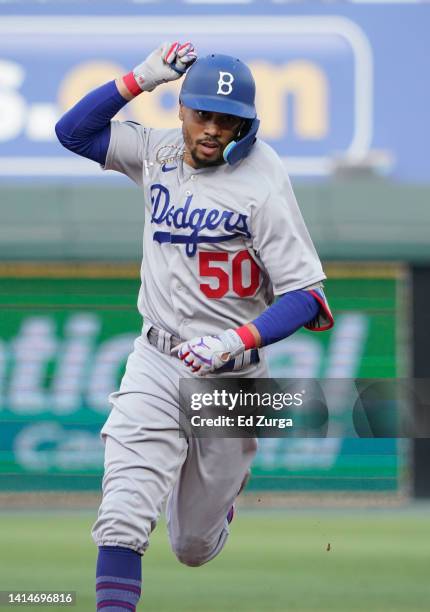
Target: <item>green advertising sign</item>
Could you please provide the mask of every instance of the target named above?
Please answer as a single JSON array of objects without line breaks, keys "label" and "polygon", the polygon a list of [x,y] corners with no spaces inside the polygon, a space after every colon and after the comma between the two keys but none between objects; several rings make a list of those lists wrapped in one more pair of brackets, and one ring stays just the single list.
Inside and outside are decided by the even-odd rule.
[{"label": "green advertising sign", "polygon": [[[135,266],[4,265],[0,270],[0,489],[94,489],[99,487],[103,461],[103,452],[99,431],[109,411],[107,395],[118,387],[126,361],[142,323],[136,307],[139,284],[138,271]],[[314,333],[304,330],[268,349],[270,371],[273,377],[329,378],[392,377],[400,374],[397,363],[399,341],[397,331],[401,317],[401,270],[395,268],[335,266],[329,274],[325,289],[337,320],[334,329],[326,333]],[[328,489],[366,490],[390,490],[398,488],[401,458],[396,441],[345,439],[341,436],[328,439],[266,439],[260,441],[260,449],[254,464],[251,487],[261,489],[315,490]]]}]

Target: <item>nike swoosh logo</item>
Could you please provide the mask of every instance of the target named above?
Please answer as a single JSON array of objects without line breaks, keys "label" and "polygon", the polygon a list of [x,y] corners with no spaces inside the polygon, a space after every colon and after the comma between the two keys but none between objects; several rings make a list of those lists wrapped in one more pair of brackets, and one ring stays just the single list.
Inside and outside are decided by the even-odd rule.
[{"label": "nike swoosh logo", "polygon": [[165,164],[163,165],[162,166],[162,172],[168,172],[177,169],[177,166],[168,166]]}]

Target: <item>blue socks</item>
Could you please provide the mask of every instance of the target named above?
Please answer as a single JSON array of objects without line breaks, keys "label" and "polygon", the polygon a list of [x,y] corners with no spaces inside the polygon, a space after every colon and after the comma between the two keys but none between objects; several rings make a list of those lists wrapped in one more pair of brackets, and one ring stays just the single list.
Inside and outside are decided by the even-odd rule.
[{"label": "blue socks", "polygon": [[97,563],[96,578],[96,595],[97,611],[110,612],[121,612],[126,611],[135,612],[141,593],[141,554],[127,548],[111,546],[100,546]]}]

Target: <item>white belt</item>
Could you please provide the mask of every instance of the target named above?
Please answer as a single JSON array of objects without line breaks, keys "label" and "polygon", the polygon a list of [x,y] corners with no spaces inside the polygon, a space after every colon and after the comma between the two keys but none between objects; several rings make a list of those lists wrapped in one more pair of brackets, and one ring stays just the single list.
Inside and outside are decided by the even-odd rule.
[{"label": "white belt", "polygon": [[[148,341],[159,351],[166,354],[171,355],[171,349],[185,341],[155,325],[151,325],[147,335]],[[216,372],[233,371],[241,370],[251,364],[259,363],[260,359],[258,349],[250,349],[245,351],[240,355],[227,362],[223,367],[216,370]]]}]

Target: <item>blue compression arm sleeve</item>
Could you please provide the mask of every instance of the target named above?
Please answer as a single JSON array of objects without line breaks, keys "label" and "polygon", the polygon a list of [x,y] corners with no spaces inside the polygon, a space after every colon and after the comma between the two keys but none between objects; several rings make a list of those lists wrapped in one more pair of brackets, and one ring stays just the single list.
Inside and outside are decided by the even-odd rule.
[{"label": "blue compression arm sleeve", "polygon": [[55,127],[56,134],[62,145],[71,151],[101,164],[105,164],[111,133],[110,120],[128,103],[119,93],[114,81],[111,81],[92,91],[83,98],[73,107],[60,118]]},{"label": "blue compression arm sleeve", "polygon": [[261,346],[272,344],[292,334],[298,329],[316,317],[320,308],[319,304],[312,294],[305,290],[296,290],[285,294],[254,320],[252,322],[258,330],[262,341]]}]

